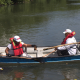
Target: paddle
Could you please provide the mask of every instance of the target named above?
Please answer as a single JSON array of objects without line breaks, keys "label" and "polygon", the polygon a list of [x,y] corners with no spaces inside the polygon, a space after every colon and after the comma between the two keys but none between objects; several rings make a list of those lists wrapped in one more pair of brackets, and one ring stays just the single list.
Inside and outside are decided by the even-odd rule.
[{"label": "paddle", "polygon": [[57,50],[55,50],[43,56],[44,57],[45,57],[51,54]]},{"label": "paddle", "polygon": [[69,45],[76,44],[80,44],[80,42],[75,42],[77,43],[72,43],[59,45],[47,48],[42,49],[45,50],[46,50],[55,48],[64,46]]},{"label": "paddle", "polygon": [[38,62],[43,63],[42,60],[42,58],[41,57],[37,58],[33,58],[23,57],[13,56],[11,57],[20,58],[27,59],[31,59]]},{"label": "paddle", "polygon": [[[27,59],[31,59],[33,58],[23,57],[16,56],[12,56],[8,58],[14,57],[12,58],[23,58]],[[7,57],[9,56],[3,55],[0,57]]]},{"label": "paddle", "polygon": [[[7,58],[20,58],[27,59],[31,59],[38,62],[42,63],[42,59],[40,58],[34,58],[22,57],[16,56],[12,56]],[[6,55],[2,55],[1,57],[8,57]]]}]

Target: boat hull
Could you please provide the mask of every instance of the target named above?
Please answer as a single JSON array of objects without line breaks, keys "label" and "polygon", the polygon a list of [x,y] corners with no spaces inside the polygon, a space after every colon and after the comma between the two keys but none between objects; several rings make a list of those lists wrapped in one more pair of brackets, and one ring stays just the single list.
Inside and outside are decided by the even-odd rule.
[{"label": "boat hull", "polygon": [[[15,55],[14,57],[6,57],[6,53],[4,52],[6,47],[0,47],[1,52],[0,52],[0,65],[1,63],[9,63],[9,64],[50,63],[53,62],[54,64],[55,62],[67,62],[67,61],[70,62],[70,61],[80,61],[80,52],[77,54],[76,55],[72,55],[72,56],[71,55],[68,55],[68,56],[58,56],[58,54],[55,52],[45,57],[41,57],[51,52],[51,51],[53,51],[54,49],[46,50],[46,51],[43,51],[44,47],[38,47],[38,51],[34,51],[33,48],[28,48],[27,52],[29,55],[33,55],[33,57],[30,60],[29,58],[20,58],[20,57],[16,57]],[[34,55],[33,54],[34,54]],[[36,55],[35,54],[36,54]],[[35,55],[35,56],[34,56]]]},{"label": "boat hull", "polygon": [[15,63],[20,64],[34,63],[38,63],[40,62],[35,59],[31,59],[21,58],[7,57],[0,57],[0,63],[6,63],[17,64]]},{"label": "boat hull", "polygon": [[67,62],[74,61],[80,61],[80,55],[77,55],[73,56],[66,56],[52,57],[42,57],[29,59],[25,58],[21,58],[7,57],[0,57],[0,63],[4,63],[17,64],[15,63],[19,64],[23,64],[36,63],[45,63],[58,62],[64,62],[69,61]]},{"label": "boat hull", "polygon": [[57,57],[53,57],[49,58],[51,57],[42,58],[42,62],[48,63],[51,62],[66,62],[75,61],[79,61],[80,59],[80,55],[76,55],[74,56],[63,56]]}]

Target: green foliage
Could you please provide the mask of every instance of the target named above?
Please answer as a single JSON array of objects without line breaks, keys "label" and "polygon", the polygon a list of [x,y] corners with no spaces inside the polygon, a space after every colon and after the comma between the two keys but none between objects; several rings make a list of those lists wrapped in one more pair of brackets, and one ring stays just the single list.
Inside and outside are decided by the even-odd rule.
[{"label": "green foliage", "polygon": [[0,5],[9,5],[14,3],[27,1],[32,1],[30,0],[0,0]]},{"label": "green foliage", "polygon": [[13,2],[10,0],[5,0],[7,4],[11,4]]},{"label": "green foliage", "polygon": [[5,4],[5,0],[0,0],[0,4],[3,4],[1,5]]},{"label": "green foliage", "polygon": [[0,0],[0,5],[7,5],[8,3],[8,5],[12,3],[12,1],[10,0]]}]

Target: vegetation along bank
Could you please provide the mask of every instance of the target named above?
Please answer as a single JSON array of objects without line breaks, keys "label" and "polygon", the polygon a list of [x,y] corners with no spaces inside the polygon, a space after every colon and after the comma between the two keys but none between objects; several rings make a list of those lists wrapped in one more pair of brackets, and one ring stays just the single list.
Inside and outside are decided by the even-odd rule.
[{"label": "vegetation along bank", "polygon": [[9,5],[18,3],[22,3],[26,1],[31,1],[29,0],[0,0],[0,4],[1,6],[4,5]]}]

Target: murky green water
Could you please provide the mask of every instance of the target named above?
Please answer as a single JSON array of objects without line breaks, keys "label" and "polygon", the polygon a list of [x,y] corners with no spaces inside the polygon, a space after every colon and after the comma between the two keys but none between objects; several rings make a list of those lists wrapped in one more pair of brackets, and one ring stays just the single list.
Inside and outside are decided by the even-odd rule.
[{"label": "murky green water", "polygon": [[24,42],[30,44],[36,44],[38,46],[50,46],[59,45],[61,42],[64,36],[62,32],[67,28],[69,28],[76,32],[75,38],[76,36],[77,41],[79,41],[80,39],[78,35],[79,35],[80,19],[80,1],[66,0],[34,0],[32,1],[27,2],[24,4],[20,4],[12,5],[8,6],[0,7],[0,43],[1,41],[0,45],[3,46],[7,46],[7,45],[9,42],[9,38],[14,36],[15,35],[19,35],[23,41]]},{"label": "murky green water", "polygon": [[[59,45],[63,39],[64,37],[63,33],[62,33],[66,28],[70,28],[71,30],[76,32],[75,38],[76,36],[77,41],[80,41],[80,5],[80,1],[78,0],[31,0],[33,1],[29,1],[23,4],[19,4],[7,6],[0,7],[0,46],[7,46],[7,45],[10,41],[9,42],[9,38],[15,36],[15,35],[19,35],[23,41],[24,42],[28,44],[35,44],[38,46],[50,46]],[[73,63],[66,65],[66,63],[64,64],[39,64],[20,66],[4,66],[3,65],[4,69],[1,73],[0,71],[0,76],[1,80],[50,80],[80,80],[80,76],[79,78],[80,72],[80,67],[79,63],[77,63],[73,64]],[[16,75],[18,76],[16,79]],[[21,78],[19,77],[20,75],[21,77]]]},{"label": "murky green water", "polygon": [[17,65],[11,66],[13,65],[9,66],[1,66],[3,67],[3,71],[0,71],[0,79],[3,80],[80,80],[80,64],[77,64],[80,62],[75,62],[77,63],[54,63],[46,64],[48,63],[44,64],[35,64],[21,65]]}]

